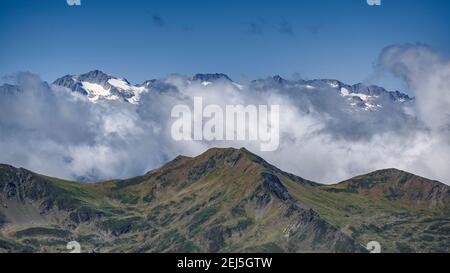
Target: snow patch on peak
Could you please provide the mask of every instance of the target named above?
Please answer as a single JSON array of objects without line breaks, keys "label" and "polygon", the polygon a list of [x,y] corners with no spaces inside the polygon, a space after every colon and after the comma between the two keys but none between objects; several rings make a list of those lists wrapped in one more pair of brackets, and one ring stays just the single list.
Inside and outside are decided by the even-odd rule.
[{"label": "snow patch on peak", "polygon": [[[349,91],[347,88],[343,87],[340,89],[341,96],[349,98],[352,102],[351,103],[352,107],[356,107],[361,106],[363,107],[358,107],[368,111],[374,111],[382,107],[382,106],[373,102],[375,100],[380,97],[376,95],[369,95],[361,93],[356,93]],[[355,102],[355,101],[359,101],[360,103]]]},{"label": "snow patch on peak", "polygon": [[113,77],[106,74],[99,70],[95,70],[84,74],[78,75],[68,75],[56,80],[54,84],[58,86],[66,87],[74,92],[80,93],[87,96],[87,98],[93,102],[97,102],[100,100],[121,100],[135,104],[139,103],[142,94],[149,91],[150,87],[141,85],[137,86],[130,84],[126,79]]},{"label": "snow patch on peak", "polygon": [[373,95],[369,95],[361,93],[355,93],[351,92],[347,89],[343,87],[342,89],[341,87],[341,95],[345,97],[351,96],[354,97],[358,97],[362,100],[366,102],[374,98],[378,98],[380,96]]},{"label": "snow patch on peak", "polygon": [[117,88],[124,90],[129,90],[130,88],[130,84],[126,81],[124,79],[110,78],[112,79],[108,80],[108,83]]},{"label": "snow patch on peak", "polygon": [[339,83],[336,81],[330,81],[329,84],[332,88],[338,88],[339,87]]},{"label": "snow patch on peak", "polygon": [[89,94],[91,96],[101,96],[105,97],[111,95],[110,89],[106,89],[106,88],[99,84],[87,82],[82,82],[82,85],[85,90],[90,91]]}]

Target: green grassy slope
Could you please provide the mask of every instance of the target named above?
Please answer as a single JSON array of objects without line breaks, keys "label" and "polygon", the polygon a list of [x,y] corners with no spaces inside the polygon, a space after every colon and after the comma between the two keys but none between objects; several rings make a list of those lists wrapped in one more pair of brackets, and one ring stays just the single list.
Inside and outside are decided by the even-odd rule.
[{"label": "green grassy slope", "polygon": [[380,171],[357,177],[335,185],[323,186],[312,189],[306,189],[290,188],[294,196],[314,209],[325,219],[342,230],[356,240],[362,242],[373,240],[380,241],[385,252],[450,252],[450,194],[449,187],[441,183],[418,177],[398,170],[391,169]]},{"label": "green grassy slope", "polygon": [[195,158],[179,157],[160,168],[136,178],[88,184],[73,182],[47,177],[5,165],[0,165],[0,251],[51,252],[65,251],[65,244],[73,239],[80,242],[84,252],[248,252],[365,252],[363,245],[372,240],[379,240],[384,251],[395,252],[417,251],[422,252],[449,252],[449,186],[395,170],[385,170],[362,176],[332,186],[324,186],[281,171],[244,149],[212,149]]}]

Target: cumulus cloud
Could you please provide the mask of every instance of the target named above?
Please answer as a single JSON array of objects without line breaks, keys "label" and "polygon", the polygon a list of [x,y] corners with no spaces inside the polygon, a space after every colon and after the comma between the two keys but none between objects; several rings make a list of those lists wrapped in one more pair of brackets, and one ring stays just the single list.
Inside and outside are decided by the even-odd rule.
[{"label": "cumulus cloud", "polygon": [[395,75],[404,79],[417,98],[417,105],[419,114],[423,121],[433,129],[438,130],[449,130],[450,126],[450,61],[441,56],[428,46],[419,44],[414,45],[408,44],[406,45],[400,45],[390,46],[384,49],[379,60],[379,64],[382,68],[386,69]]},{"label": "cumulus cloud", "polygon": [[429,145],[412,161],[410,170],[417,170],[425,175],[450,183],[450,171],[448,167],[448,162],[450,162],[450,60],[437,52],[427,45],[419,44],[405,44],[403,45],[393,45],[385,48],[380,55],[378,64],[379,68],[387,70],[395,76],[402,78],[416,97],[416,113],[418,118],[425,124],[429,131],[430,138],[428,142],[421,142],[420,145]]},{"label": "cumulus cloud", "polygon": [[[377,111],[353,111],[347,100],[329,86],[313,89],[290,85],[282,85],[270,80],[251,82],[241,86],[221,80],[207,86],[180,76],[170,76],[153,85],[148,93],[142,94],[141,103],[136,105],[118,101],[91,103],[83,96],[62,88],[47,85],[34,75],[23,73],[15,77],[10,88],[2,88],[0,95],[0,162],[21,166],[46,174],[65,178],[90,180],[128,177],[142,174],[181,154],[194,157],[211,147],[246,147],[280,168],[308,179],[326,183],[337,182],[356,175],[384,168],[398,168],[443,182],[450,183],[450,171],[447,166],[450,161],[449,114],[449,62],[429,48],[421,45],[402,45],[388,47],[380,54],[378,68],[387,70],[404,79],[417,97],[413,103],[401,105],[385,104]],[[193,99],[198,96],[202,97],[205,105],[214,104],[221,106],[238,104],[247,105],[280,105],[280,148],[274,152],[260,152],[258,141],[174,141],[171,136],[171,108],[179,104],[193,106]],[[19,87],[19,91],[13,89],[14,84]]]}]

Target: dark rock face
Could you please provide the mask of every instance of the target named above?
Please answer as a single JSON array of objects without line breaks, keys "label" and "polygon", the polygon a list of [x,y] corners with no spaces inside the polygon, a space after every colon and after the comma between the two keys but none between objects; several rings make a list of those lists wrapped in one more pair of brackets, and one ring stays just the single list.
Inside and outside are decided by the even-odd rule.
[{"label": "dark rock face", "polygon": [[283,201],[287,201],[291,199],[291,197],[288,192],[288,191],[277,176],[273,174],[265,172],[261,174],[261,175],[263,182],[263,188],[278,198]]},{"label": "dark rock face", "polygon": [[282,84],[286,82],[286,80],[281,77],[282,76],[277,75],[273,77],[272,76],[273,81],[278,84]]},{"label": "dark rock face", "polygon": [[[248,199],[249,202],[253,203],[255,208],[258,209],[264,208],[270,203],[272,199],[272,195],[268,192],[262,189],[262,187],[258,187],[252,197]],[[244,200],[244,201],[248,201],[246,200]]]},{"label": "dark rock face", "polygon": [[214,73],[212,74],[198,74],[194,75],[192,79],[195,81],[211,81],[224,80],[231,81],[231,79],[226,75],[222,73]]},{"label": "dark rock face", "polygon": [[39,206],[43,214],[54,208],[65,210],[72,210],[80,206],[80,201],[72,196],[63,189],[59,188],[52,184],[42,177],[24,169],[18,169],[8,166],[2,165],[4,171],[0,172],[0,196],[3,192],[5,198],[23,203],[35,203]]},{"label": "dark rock face", "polygon": [[369,95],[382,96],[384,96],[393,100],[394,101],[402,100],[406,101],[410,101],[413,99],[406,94],[405,94],[398,91],[388,91],[382,87],[378,86],[371,85],[367,85],[361,83],[351,86],[349,90],[355,93],[361,93]]},{"label": "dark rock face", "polygon": [[82,81],[86,81],[88,82],[100,84],[104,84],[108,82],[112,77],[106,74],[99,70],[94,70],[84,74],[80,75],[79,80]]},{"label": "dark rock face", "polygon": [[329,252],[341,252],[345,253],[360,252],[366,252],[365,248],[343,233],[320,218],[320,217],[314,210],[299,209],[296,214],[298,216],[293,218],[297,220],[292,223],[288,229],[288,249],[294,252],[301,252],[304,247],[304,240],[309,241],[313,248],[318,249],[328,249]]},{"label": "dark rock face", "polygon": [[27,199],[32,201],[36,201],[49,195],[51,191],[51,188],[45,180],[32,174],[32,173],[26,170],[22,169],[15,169],[11,167],[6,167],[7,171],[0,173],[0,192],[5,194],[6,198],[24,202],[26,198]]},{"label": "dark rock face", "polygon": [[88,95],[88,92],[83,88],[81,83],[80,82],[75,80],[72,75],[68,75],[54,81],[53,84],[59,86],[65,87],[73,91],[73,92],[77,92],[82,94],[84,95]]}]

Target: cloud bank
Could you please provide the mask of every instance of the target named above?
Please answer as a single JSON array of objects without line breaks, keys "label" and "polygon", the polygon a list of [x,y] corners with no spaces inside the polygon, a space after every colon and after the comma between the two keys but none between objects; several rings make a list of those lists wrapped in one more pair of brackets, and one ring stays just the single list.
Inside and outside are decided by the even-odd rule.
[{"label": "cloud bank", "polygon": [[[190,82],[180,76],[171,76],[161,80],[147,93],[142,95],[140,104],[136,105],[118,101],[92,103],[82,96],[65,89],[45,84],[36,76],[25,72],[6,80],[12,85],[4,85],[0,92],[0,162],[25,167],[44,174],[65,178],[89,181],[112,178],[124,178],[142,174],[181,154],[191,156],[197,155],[211,147],[245,147],[260,155],[274,165],[308,179],[326,183],[338,182],[356,175],[384,168],[397,168],[450,184],[450,170],[447,165],[450,160],[450,62],[428,47],[421,45],[398,45],[385,48],[379,56],[377,69],[386,70],[405,80],[416,97],[415,102],[399,106],[386,103],[379,111],[352,111],[346,99],[330,88],[325,87],[312,90],[294,85],[282,85],[269,80],[252,82],[241,87],[226,81],[219,81],[206,86],[198,82]],[[277,104],[281,106],[280,119],[280,148],[274,152],[259,152],[259,143],[255,141],[208,141],[176,142],[171,137],[171,110],[174,105],[181,104],[192,105],[195,96],[203,97],[204,104],[230,105],[243,104]]]}]

